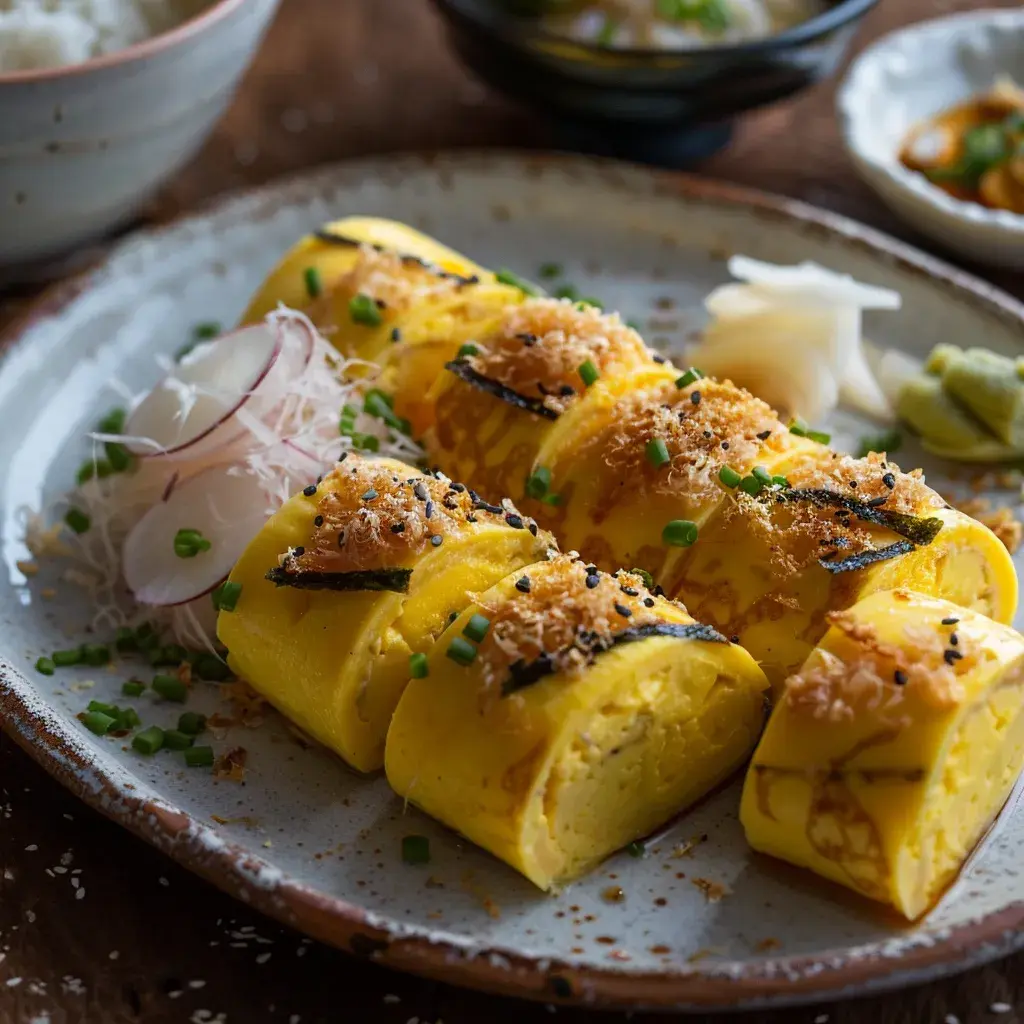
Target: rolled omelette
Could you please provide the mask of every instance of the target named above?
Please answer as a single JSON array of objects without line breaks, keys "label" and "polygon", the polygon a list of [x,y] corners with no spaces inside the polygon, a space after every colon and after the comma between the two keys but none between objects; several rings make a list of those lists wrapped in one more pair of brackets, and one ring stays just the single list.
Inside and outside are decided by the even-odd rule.
[{"label": "rolled omelette", "polygon": [[874,593],[848,610],[831,615],[829,631],[798,672],[788,680],[747,773],[740,818],[752,847],[813,871],[915,919],[931,907],[956,876],[1005,803],[1024,760],[1024,638],[1012,629],[945,601],[903,590]]},{"label": "rolled omelette", "polygon": [[[515,500],[548,497],[543,473],[527,486],[537,455],[557,423],[588,389],[585,376],[591,368],[603,381],[642,367],[657,366],[639,335],[615,314],[606,314],[592,306],[555,299],[534,299],[508,308],[491,333],[481,335],[464,349],[462,356],[449,362],[435,385],[433,428],[423,437],[428,453],[461,479],[470,479],[484,492],[510,495]],[[550,505],[524,506],[540,517]]]},{"label": "rolled omelette", "polygon": [[545,557],[555,541],[508,502],[493,506],[461,485],[390,459],[367,460],[351,454],[331,472],[290,499],[266,524],[235,566],[228,580],[242,587],[235,609],[218,615],[218,636],[228,649],[231,669],[311,736],[332,749],[357,770],[366,772],[381,768],[388,723],[410,674],[410,656],[428,651],[455,611],[461,611],[471,593],[485,590],[511,572]]},{"label": "rolled omelette", "polygon": [[398,705],[388,736],[385,768],[395,792],[513,866],[542,890],[578,877],[617,849],[644,836],[708,792],[745,762],[763,726],[767,682],[753,658],[712,629],[694,621],[682,606],[649,593],[640,575],[627,572],[608,575],[573,553],[517,571],[472,602],[431,648],[424,676],[411,681]]},{"label": "rolled omelette", "polygon": [[683,593],[692,612],[738,640],[757,658],[776,687],[804,661],[826,630],[826,614],[847,608],[873,592],[904,587],[952,601],[1003,622],[1011,622],[1017,605],[1017,576],[1009,553],[990,529],[948,506],[918,472],[906,473],[880,453],[858,459],[840,455],[811,441],[802,441],[766,463],[771,473],[784,479],[784,486],[766,487],[754,497],[736,489],[676,564],[674,575],[664,581],[669,593]]}]

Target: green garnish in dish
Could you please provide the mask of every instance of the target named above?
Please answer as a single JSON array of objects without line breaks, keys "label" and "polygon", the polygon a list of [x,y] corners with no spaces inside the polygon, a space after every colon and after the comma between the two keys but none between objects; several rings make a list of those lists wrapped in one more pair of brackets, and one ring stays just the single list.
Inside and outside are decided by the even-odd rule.
[{"label": "green garnish in dish", "polygon": [[664,527],[662,533],[662,539],[664,543],[670,546],[685,547],[692,546],[698,538],[699,531],[697,525],[691,521],[685,520],[672,520]]},{"label": "green garnish in dish", "polygon": [[659,468],[670,463],[671,459],[666,443],[663,438],[655,438],[646,443],[645,449],[645,454],[648,461],[654,468]]},{"label": "green garnish in dish", "polygon": [[163,746],[164,738],[164,731],[155,725],[136,734],[132,740],[132,748],[140,753],[148,756],[154,754]]},{"label": "green garnish in dish", "polygon": [[1008,129],[1005,124],[982,124],[969,129],[962,136],[963,153],[959,163],[951,167],[930,169],[925,173],[930,180],[961,182],[973,188],[977,186],[981,178],[986,172],[1010,158],[1012,154]]},{"label": "green garnish in dish", "polygon": [[471,664],[477,655],[477,648],[467,640],[460,636],[453,638],[446,651],[447,656],[460,665],[467,666]]},{"label": "green garnish in dish", "polygon": [[730,27],[731,20],[728,8],[724,0],[657,0],[657,13],[666,19],[674,21],[697,21],[703,30],[708,32],[721,33]]},{"label": "green garnish in dish", "polygon": [[182,703],[186,700],[188,692],[186,685],[176,676],[160,674],[154,677],[152,684],[153,691],[166,700]]},{"label": "green garnish in dish", "polygon": [[723,466],[720,470],[719,475],[719,479],[722,484],[730,489],[734,489],[740,484],[742,477],[740,473],[728,466]]},{"label": "green garnish in dish", "polygon": [[592,386],[599,379],[600,374],[596,366],[592,360],[588,359],[581,364],[578,369],[578,373],[584,384],[588,387]]},{"label": "green garnish in dish", "polygon": [[611,45],[614,40],[617,31],[619,27],[619,23],[610,16],[606,15],[602,26],[595,38],[595,41],[598,46],[607,47]]},{"label": "green garnish in dish", "polygon": [[560,264],[553,262],[548,262],[540,265],[538,272],[538,276],[544,279],[548,280],[562,276],[563,272],[563,268]]},{"label": "green garnish in dish", "polygon": [[91,520],[89,516],[78,508],[71,507],[65,515],[64,520],[67,526],[74,532],[79,535],[83,534],[89,530],[91,526]]},{"label": "green garnish in dish", "polygon": [[430,863],[430,850],[428,837],[420,835],[407,835],[402,838],[401,852],[403,862],[412,865],[418,865]]},{"label": "green garnish in dish", "polygon": [[179,719],[177,728],[179,732],[194,736],[202,733],[206,727],[206,716],[200,713],[191,711],[182,713]]},{"label": "green garnish in dish", "polygon": [[551,482],[551,471],[548,467],[538,466],[525,481],[525,494],[531,498],[542,500],[548,496]]},{"label": "green garnish in dish", "polygon": [[310,298],[318,298],[322,293],[322,282],[319,270],[315,267],[307,267],[304,272],[304,280],[307,292]]},{"label": "green garnish in dish", "polygon": [[471,640],[477,643],[481,642],[486,636],[490,626],[490,620],[485,616],[475,612],[463,628],[463,634]]},{"label": "green garnish in dish", "polygon": [[182,528],[177,531],[173,541],[174,552],[181,559],[196,557],[200,553],[212,549],[212,543],[202,535],[200,531],[194,529]]},{"label": "green garnish in dish", "polygon": [[801,418],[796,418],[790,422],[788,429],[790,433],[826,445],[830,443],[832,437],[828,433],[811,429]]},{"label": "green garnish in dish", "polygon": [[542,289],[506,268],[502,268],[497,271],[494,278],[499,282],[506,285],[517,288],[528,296],[536,297],[544,294]]},{"label": "green garnish in dish", "polygon": [[352,297],[349,303],[349,313],[351,320],[355,323],[371,327],[378,327],[382,322],[381,312],[376,302],[372,297],[364,293],[360,293]]},{"label": "green garnish in dish", "polygon": [[189,767],[208,767],[213,765],[214,761],[214,753],[212,747],[208,746],[194,747],[184,750],[184,758],[185,764]]},{"label": "green garnish in dish", "polygon": [[694,367],[690,367],[686,372],[676,379],[675,383],[677,388],[682,389],[688,386],[698,380],[703,378],[704,374],[698,369]]},{"label": "green garnish in dish", "polygon": [[426,654],[422,653],[414,653],[410,655],[409,664],[409,669],[410,677],[414,679],[426,678],[429,674],[428,661]]},{"label": "green garnish in dish", "polygon": [[230,581],[226,581],[213,590],[211,597],[216,610],[223,611],[234,611],[239,597],[242,591],[242,584]]}]

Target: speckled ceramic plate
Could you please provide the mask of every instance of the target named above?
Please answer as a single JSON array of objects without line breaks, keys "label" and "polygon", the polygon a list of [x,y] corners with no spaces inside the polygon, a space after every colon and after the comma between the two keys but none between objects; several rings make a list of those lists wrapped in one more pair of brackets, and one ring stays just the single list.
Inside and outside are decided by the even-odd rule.
[{"label": "speckled ceramic plate", "polygon": [[[510,869],[401,803],[380,778],[358,778],[325,751],[300,747],[278,719],[216,738],[218,748],[241,745],[250,752],[244,786],[180,768],[172,758],[142,759],[114,739],[93,737],[74,718],[90,698],[117,699],[124,670],[87,670],[44,677],[32,671],[35,658],[76,638],[93,611],[67,583],[47,600],[43,575],[26,580],[15,563],[24,556],[18,510],[62,489],[82,456],[81,433],[114,398],[104,383],[115,373],[140,388],[154,379],[154,353],[173,353],[199,321],[231,322],[268,269],[299,235],[332,217],[360,211],[404,219],[489,264],[533,275],[542,261],[559,261],[572,282],[646,325],[650,340],[671,349],[700,323],[700,297],[726,277],[724,256],[735,251],[782,263],[810,259],[903,292],[904,310],[869,322],[873,339],[922,355],[937,341],[979,341],[1001,352],[1019,351],[1024,332],[1023,307],[972,279],[851,222],[792,203],[689,178],[566,157],[451,155],[433,158],[390,158],[345,165],[223,203],[207,214],[126,241],[94,274],[53,292],[9,340],[0,368],[0,458],[3,560],[8,576],[0,594],[0,693],[6,728],[30,753],[85,800],[246,902],[325,940],[390,965],[474,986],[538,998],[631,1006],[684,1007],[795,1002],[832,993],[884,988],[955,971],[1024,945],[1024,881],[1020,868],[1024,813],[1009,809],[958,885],[924,922],[910,929],[842,891],[749,853],[737,821],[738,785],[724,787],[650,843],[643,860],[621,855],[559,895],[541,895]],[[429,835],[433,857],[428,867],[401,863],[400,837],[413,832]],[[697,880],[709,880],[726,895],[711,903]],[[148,722],[173,715],[147,704]],[[856,423],[835,424],[838,435],[856,434]],[[623,898],[609,902],[608,888],[621,887]]]}]

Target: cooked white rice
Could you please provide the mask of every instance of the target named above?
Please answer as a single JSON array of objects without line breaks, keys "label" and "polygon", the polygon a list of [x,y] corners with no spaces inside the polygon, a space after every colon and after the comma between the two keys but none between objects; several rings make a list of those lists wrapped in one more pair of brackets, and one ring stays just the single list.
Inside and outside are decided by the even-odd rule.
[{"label": "cooked white rice", "polygon": [[211,0],[0,0],[0,73],[14,71],[57,67],[80,63],[101,55],[122,49],[164,32],[185,21],[210,4]]}]

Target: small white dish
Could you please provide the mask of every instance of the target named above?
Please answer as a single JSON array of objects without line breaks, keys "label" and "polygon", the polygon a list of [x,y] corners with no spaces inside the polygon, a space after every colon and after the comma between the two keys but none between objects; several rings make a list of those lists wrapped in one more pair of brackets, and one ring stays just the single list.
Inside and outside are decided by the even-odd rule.
[{"label": "small white dish", "polygon": [[1024,83],[1024,8],[980,11],[923,22],[884,37],[855,60],[839,90],[837,107],[846,147],[861,176],[897,214],[944,247],[987,264],[1024,269],[1024,216],[957,200],[901,164],[897,153],[911,127],[991,87],[1000,74]]}]

